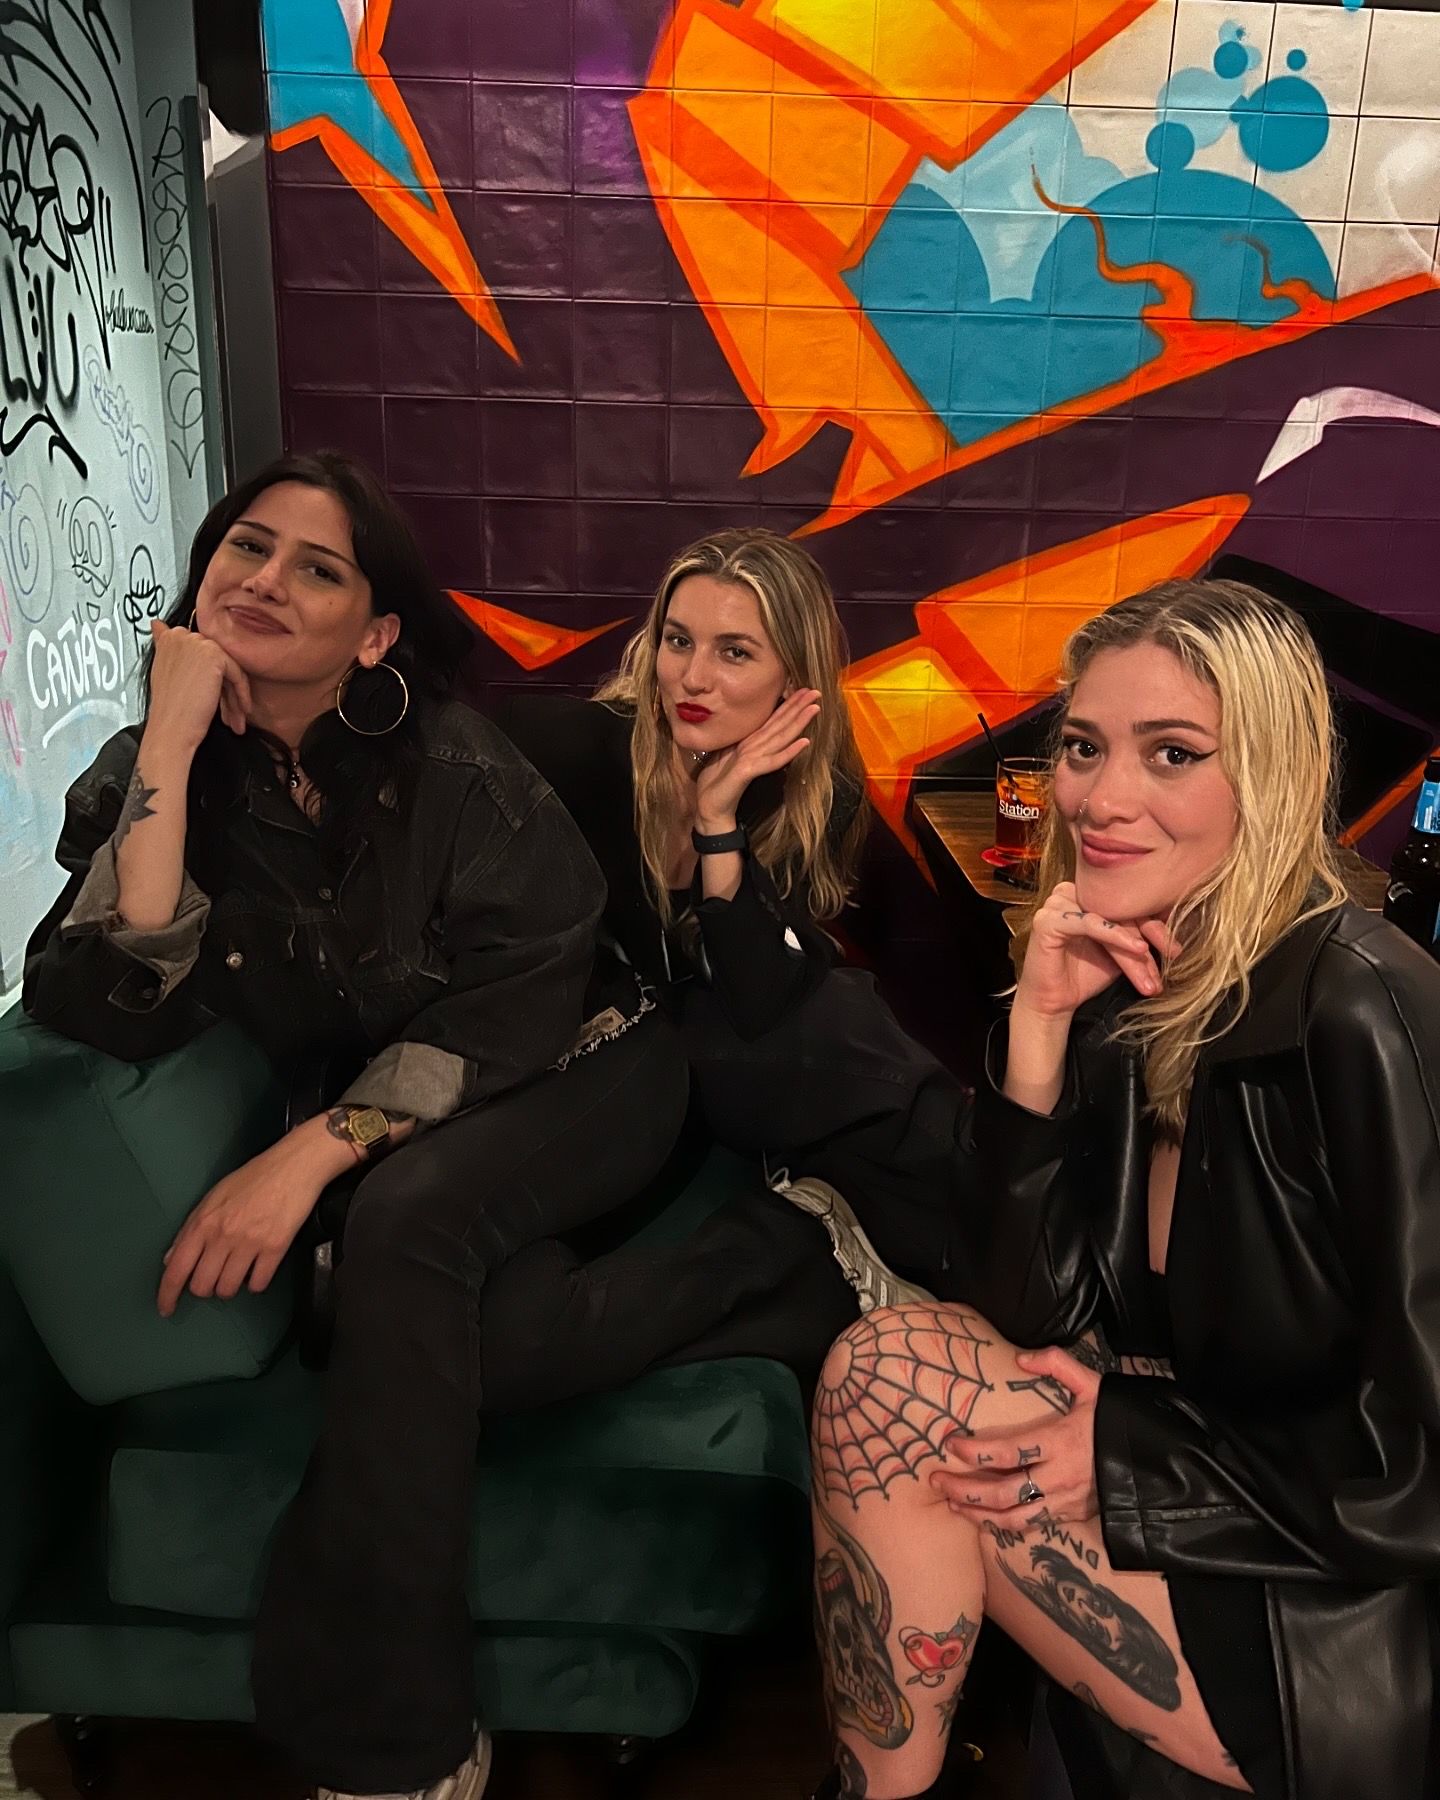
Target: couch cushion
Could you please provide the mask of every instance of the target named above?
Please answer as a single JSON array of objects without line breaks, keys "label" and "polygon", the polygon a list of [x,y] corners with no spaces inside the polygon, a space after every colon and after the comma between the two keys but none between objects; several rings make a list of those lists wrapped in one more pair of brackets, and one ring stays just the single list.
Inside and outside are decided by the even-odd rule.
[{"label": "couch cushion", "polygon": [[255,1375],[280,1344],[294,1308],[289,1270],[264,1294],[243,1293],[231,1301],[205,1301],[186,1294],[172,1320],[161,1320],[153,1305],[163,1254],[186,1217],[214,1182],[275,1139],[283,1127],[283,1100],[268,1062],[235,1028],[219,1024],[179,1052],[138,1064],[124,1063],[37,1026],[16,1009],[0,1020],[0,1131],[6,1148],[6,1176],[0,1208],[0,1260],[54,1362],[77,1393],[96,1404],[186,1383]]},{"label": "couch cushion", "polygon": [[[657,1371],[622,1391],[485,1424],[475,1511],[475,1565],[469,1594],[476,1619],[590,1626],[610,1623],[712,1633],[742,1632],[792,1600],[804,1569],[805,1426],[796,1379],[779,1364],[748,1358]],[[115,1602],[216,1619],[250,1619],[257,1609],[267,1540],[298,1482],[316,1423],[319,1385],[289,1356],[259,1380],[138,1398],[120,1409],[109,1487],[108,1591]]]},{"label": "couch cushion", "polygon": [[[122,1620],[22,1621],[9,1630],[16,1673],[16,1710],[84,1715],[249,1721],[253,1716],[249,1681],[250,1633],[244,1626],[127,1615]],[[664,1737],[682,1728],[691,1713],[699,1684],[698,1647],[665,1632],[555,1632],[524,1630],[477,1636],[475,1647],[476,1711],[491,1730]]]}]

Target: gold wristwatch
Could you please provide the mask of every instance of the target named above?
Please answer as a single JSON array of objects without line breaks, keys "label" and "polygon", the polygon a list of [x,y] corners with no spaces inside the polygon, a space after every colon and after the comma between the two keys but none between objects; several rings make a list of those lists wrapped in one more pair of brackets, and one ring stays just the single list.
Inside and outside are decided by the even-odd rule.
[{"label": "gold wristwatch", "polygon": [[386,1113],[377,1107],[352,1104],[340,1104],[329,1114],[329,1126],[333,1135],[351,1143],[371,1161],[375,1161],[391,1147],[388,1143],[391,1129],[390,1121]]}]

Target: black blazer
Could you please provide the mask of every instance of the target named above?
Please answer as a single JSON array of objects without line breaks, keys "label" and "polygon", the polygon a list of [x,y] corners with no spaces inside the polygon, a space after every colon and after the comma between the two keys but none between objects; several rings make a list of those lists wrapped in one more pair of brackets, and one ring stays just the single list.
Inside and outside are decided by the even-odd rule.
[{"label": "black blazer", "polygon": [[[1250,1576],[1265,1583],[1293,1800],[1422,1800],[1440,1790],[1436,1748],[1440,1554],[1440,965],[1380,918],[1348,904],[1298,926],[1256,969],[1248,1009],[1199,1059],[1181,1153],[1166,1270],[1176,1379],[1106,1375],[1095,1422],[1102,1529],[1115,1567],[1197,1576]],[[1134,994],[1123,982],[1076,1018],[1065,1093],[1048,1119],[1003,1098],[1004,1028],[998,1029],[972,1125],[979,1179],[966,1234],[972,1262],[967,1296],[1020,1345],[1067,1341],[1097,1322],[1116,1345],[1154,1336],[1147,1312],[1149,1131],[1138,1057],[1106,1041],[1110,1020]]]},{"label": "black blazer", "polygon": [[69,791],[57,857],[70,879],[29,942],[23,994],[24,1010],[42,1024],[121,1059],[142,1060],[180,1047],[222,1016],[236,1020],[278,1063],[322,1055],[369,1066],[346,1097],[435,1121],[538,1075],[575,1042],[583,1023],[603,894],[600,873],[564,807],[494,727],[468,707],[453,703],[420,710],[419,765],[404,810],[337,868],[321,856],[317,832],[280,787],[264,748],[242,739],[245,770],[226,818],[225,876],[203,891],[188,868],[175,923],[156,932],[135,931],[119,919],[112,842],[137,756],[139,726],[113,737]]},{"label": "black blazer", "polygon": [[[682,1009],[687,985],[696,973],[680,931],[664,933],[650,895],[635,826],[630,746],[632,723],[628,714],[600,702],[522,691],[492,710],[499,725],[563,800],[600,865],[610,891],[603,922],[640,976],[675,1014]],[[784,897],[764,869],[748,857],[740,889],[731,901],[700,898],[697,869],[694,907],[710,983],[729,1021],[742,1037],[753,1039],[772,1029],[811,994],[837,959],[836,945],[811,917],[808,885],[802,872]],[[779,803],[782,782],[777,775],[751,784],[739,807],[740,822],[753,830]],[[857,791],[837,791],[830,829],[844,832],[861,800]]]}]

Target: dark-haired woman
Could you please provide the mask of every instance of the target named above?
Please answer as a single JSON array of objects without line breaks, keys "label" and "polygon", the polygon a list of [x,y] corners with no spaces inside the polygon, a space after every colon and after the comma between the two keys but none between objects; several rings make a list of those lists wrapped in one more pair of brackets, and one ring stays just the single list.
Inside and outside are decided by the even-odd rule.
[{"label": "dark-haired woman", "polygon": [[682,1121],[689,1079],[669,1026],[618,961],[595,954],[605,884],[581,836],[552,791],[494,727],[444,696],[465,641],[396,507],[361,467],[329,455],[280,461],[222,499],[197,534],[183,596],[156,633],[144,725],[115,737],[71,791],[58,855],[71,880],[31,941],[23,1004],[37,1021],[127,1060],[175,1049],[222,1015],[236,1020],[278,1059],[327,1052],[357,1072],[332,1106],[220,1181],[190,1216],[168,1253],[157,1304],[265,1287],[327,1184],[365,1164],[350,1210],[322,1432],[300,1494],[277,1537],[257,1632],[255,1695],[259,1724],[333,1794],[430,1793],[437,1800],[477,1800],[489,1775],[489,1742],[474,1721],[471,1627],[464,1592],[483,1357],[476,1354],[479,1294],[488,1276],[525,1243],[591,1221],[629,1198],[663,1164]]}]

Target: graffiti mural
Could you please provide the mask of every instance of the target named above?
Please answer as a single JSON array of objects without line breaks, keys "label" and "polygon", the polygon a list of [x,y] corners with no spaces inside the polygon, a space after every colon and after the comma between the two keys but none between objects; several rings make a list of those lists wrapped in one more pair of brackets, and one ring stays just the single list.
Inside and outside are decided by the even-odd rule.
[{"label": "graffiti mural", "polygon": [[915,782],[981,770],[978,715],[1023,737],[1048,702],[1067,631],[1122,593],[1224,560],[1279,587],[1306,611],[1325,649],[1351,744],[1344,800],[1346,835],[1381,853],[1440,724],[1440,600],[1431,575],[1440,532],[1440,10],[1337,0],[1026,0],[576,0],[539,9],[509,0],[265,0],[284,377],[291,439],[339,442],[369,457],[409,500],[443,580],[485,636],[485,677],[585,683],[607,667],[671,550],[710,525],[758,521],[803,537],[833,578],[855,655],[847,686],[878,809],[903,844]]},{"label": "graffiti mural", "polygon": [[169,426],[161,389],[155,250],[129,0],[14,0],[0,9],[0,574],[0,858],[7,879],[0,909],[0,1006],[14,999],[28,930],[51,902],[61,877],[52,857],[66,788],[110,734],[134,717],[140,640],[135,621],[153,614],[156,593],[173,589],[175,571],[164,448]]}]

